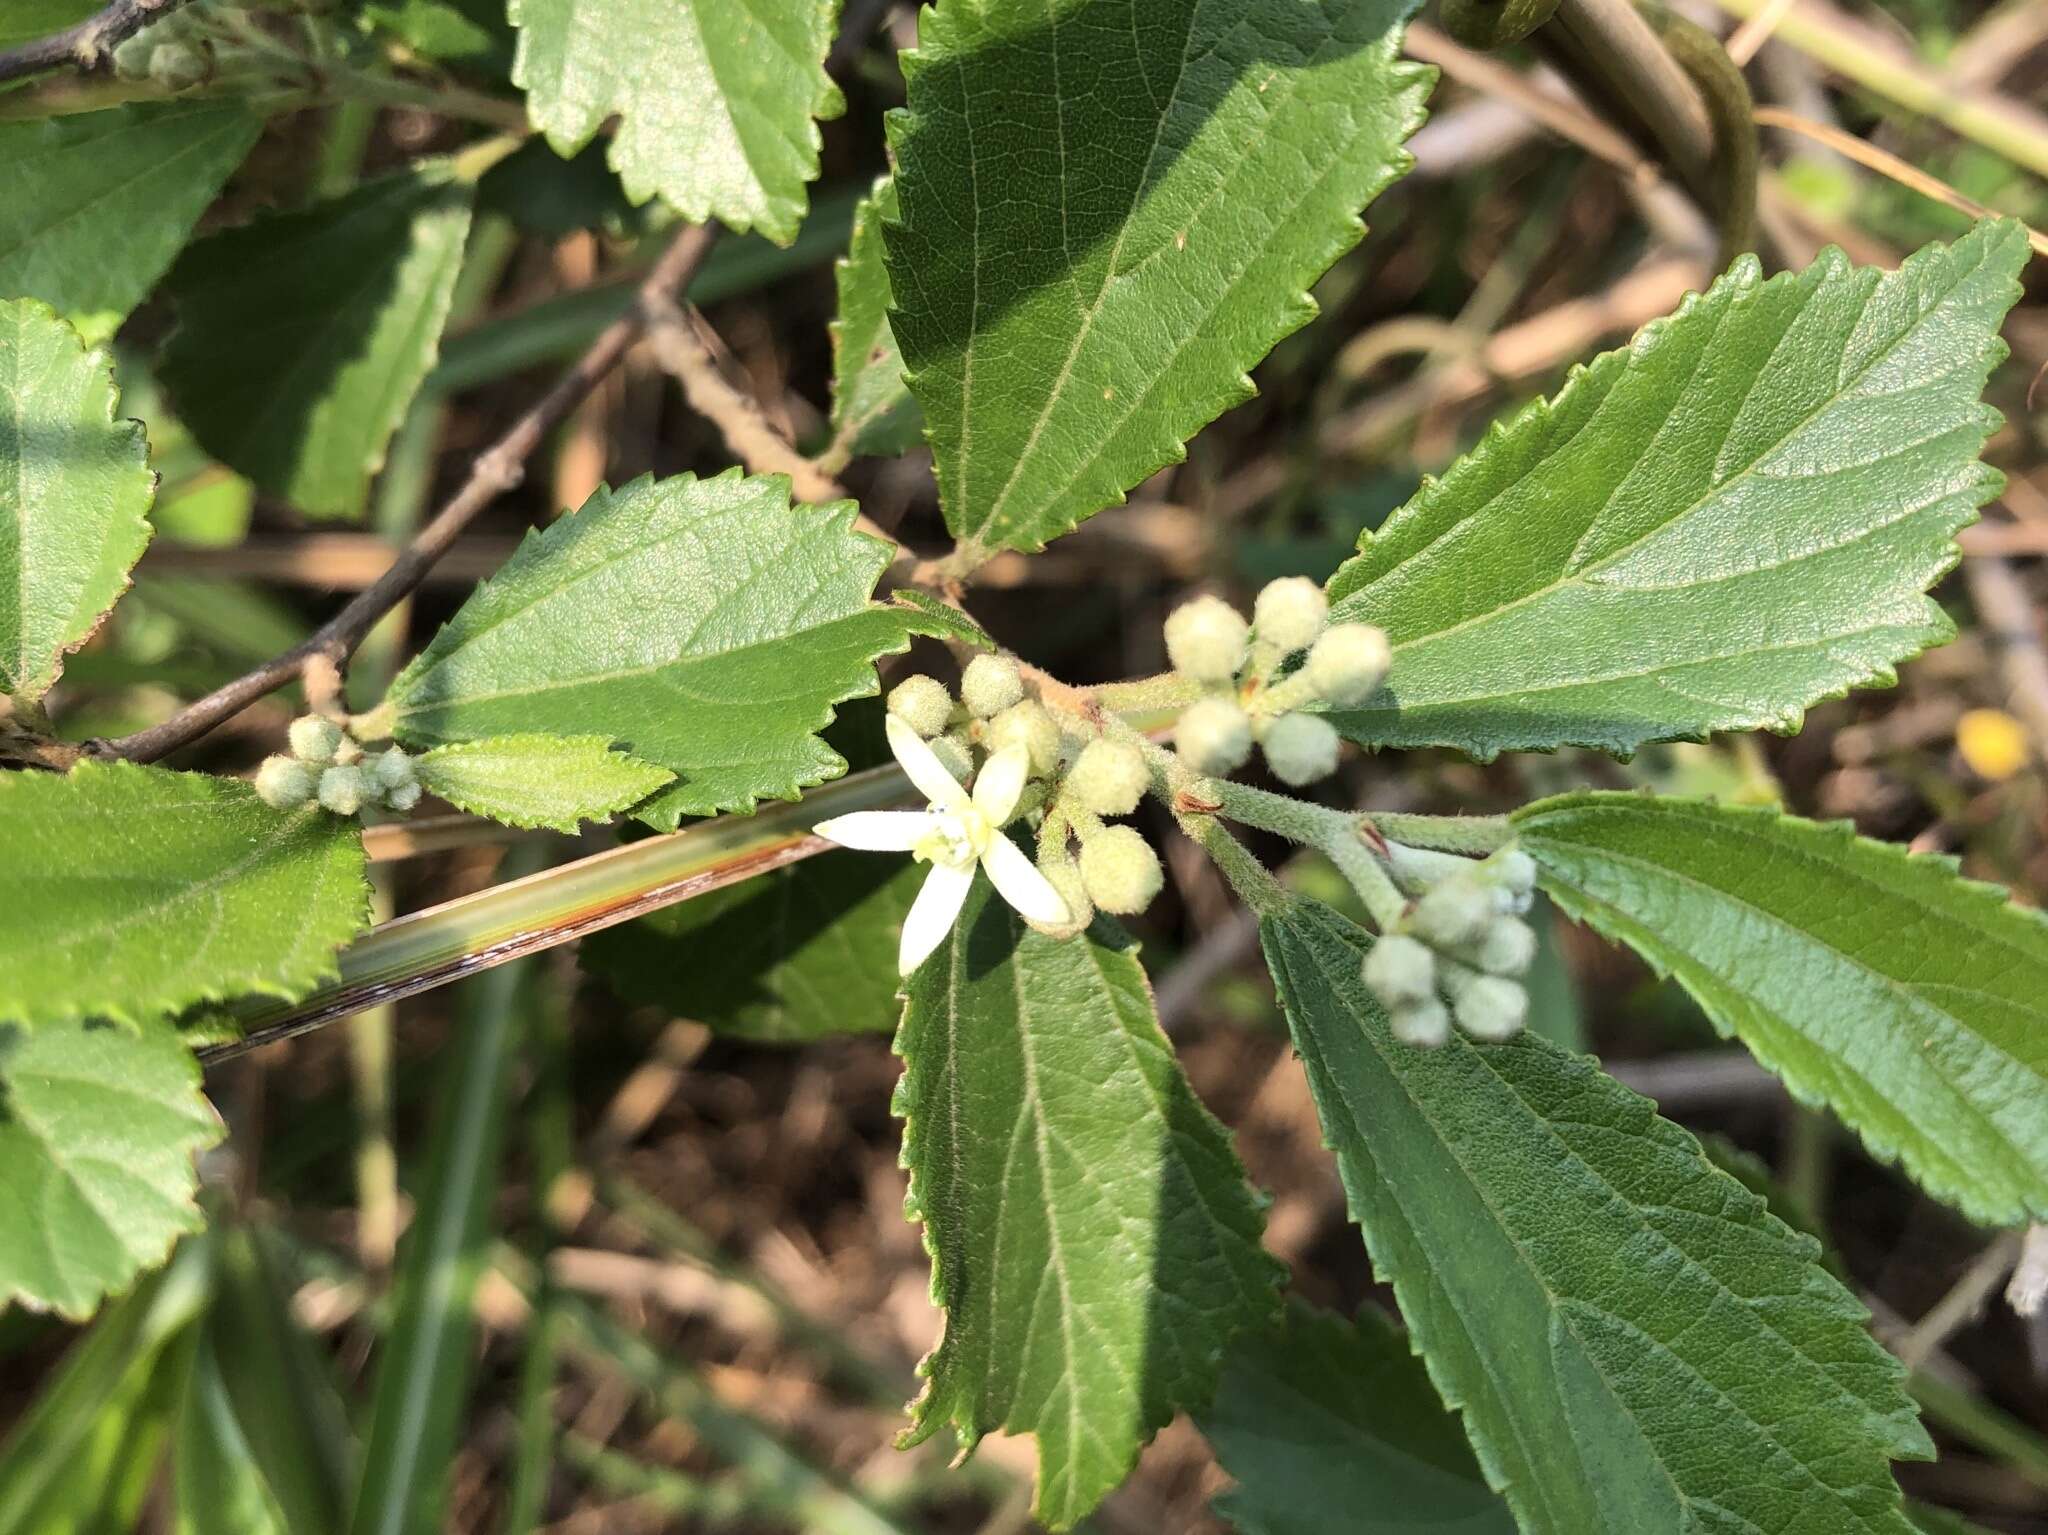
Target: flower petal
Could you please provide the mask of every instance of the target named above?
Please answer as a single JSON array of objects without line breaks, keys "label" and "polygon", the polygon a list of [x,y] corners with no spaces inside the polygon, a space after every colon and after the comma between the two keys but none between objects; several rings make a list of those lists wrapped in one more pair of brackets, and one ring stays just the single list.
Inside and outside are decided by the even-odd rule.
[{"label": "flower petal", "polygon": [[844,847],[874,852],[908,852],[931,828],[931,818],[926,812],[892,811],[869,811],[848,814],[818,823],[811,829],[815,834]]},{"label": "flower petal", "polygon": [[956,811],[966,809],[971,803],[965,790],[912,728],[892,714],[886,718],[885,730],[892,752],[913,784],[930,802],[943,808]]},{"label": "flower petal", "polygon": [[946,939],[959,915],[973,882],[975,866],[953,867],[934,864],[906,916],[899,945],[899,973],[908,976]]},{"label": "flower petal", "polygon": [[1037,867],[1009,838],[998,832],[992,838],[982,857],[982,863],[997,891],[1013,908],[1030,920],[1051,926],[1067,923],[1072,918],[1065,901]]},{"label": "flower petal", "polygon": [[983,765],[976,779],[972,797],[974,804],[995,827],[1004,824],[1014,812],[1029,773],[1030,759],[1027,749],[1019,745],[1011,745],[993,754]]}]

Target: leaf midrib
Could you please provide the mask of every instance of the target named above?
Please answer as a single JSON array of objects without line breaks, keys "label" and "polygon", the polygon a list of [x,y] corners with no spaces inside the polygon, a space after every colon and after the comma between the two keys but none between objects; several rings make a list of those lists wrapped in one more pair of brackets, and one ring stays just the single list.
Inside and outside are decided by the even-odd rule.
[{"label": "leaf midrib", "polygon": [[[1986,260],[1984,245],[1980,243],[1975,264],[1969,270],[1953,272],[1939,299],[1920,311],[1913,321],[1845,379],[1838,373],[1834,391],[1772,441],[1764,445],[1739,471],[1717,482],[1680,510],[1598,560],[1500,606],[1424,634],[1413,635],[1391,647],[1397,657],[1406,646],[1447,636],[1493,621],[1518,608],[1543,599],[1571,585],[1588,585],[1587,577],[1619,561],[1652,538],[1694,516],[1702,506],[1752,475],[1761,463],[1807,429],[1826,411],[1835,408],[1854,385],[1926,325],[1931,317],[1942,310],[1967,278],[1975,276]],[[1507,481],[1476,506],[1446,526],[1436,536],[1382,572],[1356,594],[1363,609],[1374,586],[1424,554],[1438,541],[1487,512],[1517,481]],[[1626,377],[1626,350],[1606,354],[1616,360],[1617,378],[1594,408],[1602,409]],[[1750,302],[1764,290],[1760,283],[1729,299],[1731,312],[1737,302]],[[1825,288],[1826,282],[1816,282],[1809,303]],[[1660,434],[1675,413],[1668,413],[1656,431]],[[1544,402],[1545,411],[1555,412],[1557,402]],[[1868,297],[1859,314],[1868,315]],[[1719,326],[1702,351],[1718,337]],[[1752,392],[1763,373],[1751,381]]]},{"label": "leaf midrib", "polygon": [[[1571,1333],[1585,1360],[1612,1387],[1612,1383],[1593,1351],[1567,1320],[1564,1298],[1553,1289],[1546,1275],[1537,1267],[1519,1236],[1508,1226],[1484,1181],[1476,1177],[1466,1160],[1462,1144],[1445,1133],[1423,1098],[1410,1091],[1404,1078],[1394,1068],[1373,1031],[1353,1012],[1359,1035],[1378,1060],[1382,1071],[1425,1124],[1451,1163],[1456,1165],[1466,1185],[1487,1210],[1498,1232],[1549,1303],[1551,1314]],[[1786,1338],[1750,1300],[1727,1286],[1718,1276],[1651,1223],[1637,1218],[1632,1223],[1667,1255],[1673,1256],[1752,1319],[1758,1332],[1767,1334],[1794,1356],[1807,1361],[1839,1400],[1849,1403],[1860,1419],[1871,1410],[1838,1382],[1822,1363]],[[1643,1331],[1637,1324],[1592,1302],[1576,1301],[1655,1341],[1659,1348],[1752,1428],[1758,1441],[1781,1450],[1809,1481],[1841,1502],[1846,1489],[1833,1486],[1787,1446],[1778,1444],[1773,1435],[1669,1343]],[[1580,1173],[1613,1200],[1615,1207],[1634,1213],[1638,1205],[1588,1164],[1583,1156],[1560,1135],[1555,1128],[1495,1066],[1482,1045],[1467,1048]],[[1683,1507],[1693,1508],[1698,1501],[1677,1483],[1662,1452],[1644,1435],[1655,1453],[1656,1463]],[[1353,1011],[1338,989],[1325,980],[1324,989],[1349,1012]],[[1615,1392],[1614,1400],[1633,1422],[1637,1417]],[[1398,1204],[1401,1196],[1391,1180],[1381,1180]],[[1858,1518],[1864,1529],[1880,1528]],[[1354,1108],[1350,1113],[1355,1126],[1360,1123]],[[1411,1231],[1422,1229],[1409,1220]]]}]

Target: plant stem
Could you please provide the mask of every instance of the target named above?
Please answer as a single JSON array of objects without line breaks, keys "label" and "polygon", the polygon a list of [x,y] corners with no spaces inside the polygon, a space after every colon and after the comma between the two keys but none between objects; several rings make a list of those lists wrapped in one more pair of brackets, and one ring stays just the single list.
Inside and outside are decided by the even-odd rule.
[{"label": "plant stem", "polygon": [[1103,708],[1121,715],[1170,710],[1175,712],[1203,696],[1207,690],[1203,686],[1172,671],[1151,677],[1101,685],[1093,689],[1094,696]]},{"label": "plant stem", "polygon": [[1513,839],[1513,823],[1508,816],[1471,817],[1467,816],[1436,816],[1376,811],[1367,817],[1387,839],[1418,847],[1469,855],[1482,856],[1496,851]]},{"label": "plant stem", "polygon": [[225,1010],[244,1037],[198,1052],[209,1066],[273,1041],[297,1036],[375,1004],[398,1000],[826,851],[832,845],[810,834],[811,824],[830,815],[885,807],[911,797],[902,771],[891,766],[853,775],[813,792],[800,802],[702,822],[670,835],[626,845],[406,916],[374,929],[339,952],[336,977],[293,1004],[257,997]]},{"label": "plant stem", "polygon": [[69,65],[84,69],[96,68],[119,44],[151,22],[170,14],[187,0],[117,0],[71,28],[0,54],[0,83]]}]

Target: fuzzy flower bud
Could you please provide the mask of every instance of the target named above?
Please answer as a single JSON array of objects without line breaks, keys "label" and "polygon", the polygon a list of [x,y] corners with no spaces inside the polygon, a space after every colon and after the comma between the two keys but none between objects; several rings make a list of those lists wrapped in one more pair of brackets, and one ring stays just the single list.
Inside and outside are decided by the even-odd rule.
[{"label": "fuzzy flower bud", "polygon": [[1527,971],[1534,958],[1537,945],[1536,934],[1529,924],[1513,916],[1502,916],[1492,922],[1470,952],[1472,962],[1481,970],[1497,976],[1520,976]]},{"label": "fuzzy flower bud", "polygon": [[1457,1023],[1466,1033],[1479,1040],[1498,1042],[1511,1038],[1522,1030],[1526,1023],[1528,1010],[1528,993],[1518,982],[1489,974],[1470,981],[1458,989],[1454,1004]]},{"label": "fuzzy flower bud", "polygon": [[409,811],[417,805],[422,796],[422,791],[418,782],[414,781],[396,786],[388,791],[385,798],[387,806],[394,811],[403,812]]},{"label": "fuzzy flower bud", "polygon": [[1301,787],[1327,777],[1337,766],[1340,742],[1337,730],[1320,716],[1299,712],[1283,715],[1266,726],[1260,743],[1267,763],[1275,775],[1291,786]]},{"label": "fuzzy flower bud", "polygon": [[1518,915],[1526,914],[1533,902],[1538,868],[1531,856],[1515,847],[1494,853],[1480,866],[1494,882],[1498,905],[1502,911]]},{"label": "fuzzy flower bud", "polygon": [[1024,697],[1023,681],[1016,663],[1009,658],[990,654],[978,654],[970,660],[962,676],[961,697],[970,714],[978,718],[990,719],[1022,701]]},{"label": "fuzzy flower bud", "polygon": [[987,743],[991,752],[999,751],[1011,744],[1023,745],[1030,759],[1032,773],[1038,777],[1053,771],[1059,763],[1061,741],[1059,729],[1043,705],[1034,700],[1026,700],[1008,707],[988,722]]},{"label": "fuzzy flower bud", "polygon": [[1242,766],[1249,757],[1252,745],[1251,722],[1242,709],[1229,699],[1212,697],[1198,700],[1182,712],[1175,727],[1175,744],[1180,755],[1193,772],[1220,777]]},{"label": "fuzzy flower bud", "polygon": [[944,731],[953,707],[953,699],[945,687],[934,678],[920,673],[908,677],[891,690],[887,702],[888,712],[900,719],[921,737],[931,738]]},{"label": "fuzzy flower bud", "polygon": [[1248,626],[1243,617],[1222,598],[1204,595],[1180,606],[1169,615],[1164,627],[1166,647],[1173,669],[1192,680],[1219,684],[1232,682],[1248,657]]},{"label": "fuzzy flower bud", "polygon": [[1071,861],[1057,861],[1040,865],[1041,871],[1065,903],[1069,916],[1068,923],[1057,926],[1044,925],[1027,917],[1027,924],[1046,935],[1058,938],[1071,937],[1085,930],[1093,919],[1094,911],[1079,868]]},{"label": "fuzzy flower bud", "polygon": [[357,766],[341,765],[326,768],[320,775],[318,797],[322,806],[337,815],[350,816],[357,814],[368,796],[371,786],[364,771]]},{"label": "fuzzy flower bud", "polygon": [[313,797],[316,787],[314,771],[294,757],[275,755],[265,759],[259,768],[254,780],[255,793],[266,803],[277,809],[291,809],[303,804]]},{"label": "fuzzy flower bud", "polygon": [[1457,948],[1477,942],[1497,916],[1491,892],[1476,879],[1465,875],[1452,875],[1424,892],[1408,922],[1414,933],[1430,944],[1438,947]]},{"label": "fuzzy flower bud", "polygon": [[1442,1002],[1432,997],[1423,1001],[1405,1004],[1390,1010],[1389,1017],[1392,1031],[1396,1039],[1410,1046],[1428,1049],[1439,1048],[1448,1041],[1451,1024],[1450,1014]]},{"label": "fuzzy flower bud", "polygon": [[202,82],[209,72],[206,58],[195,48],[180,42],[169,42],[157,45],[148,58],[147,75],[151,81],[166,91],[174,93],[188,89]]},{"label": "fuzzy flower bud", "polygon": [[416,775],[412,758],[400,748],[392,747],[381,753],[367,764],[365,771],[376,788],[386,793],[416,782]]},{"label": "fuzzy flower bud", "polygon": [[929,743],[934,754],[946,770],[956,781],[965,783],[973,769],[973,761],[967,742],[960,736],[950,733],[933,738]]},{"label": "fuzzy flower bud", "polygon": [[1327,599],[1318,584],[1305,577],[1287,577],[1270,582],[1261,590],[1255,602],[1253,622],[1258,641],[1276,654],[1285,655],[1310,647],[1324,630],[1328,608]]},{"label": "fuzzy flower bud", "polygon": [[1348,622],[1330,628],[1312,645],[1300,673],[1317,696],[1333,704],[1347,707],[1361,703],[1377,689],[1390,666],[1390,650],[1385,634],[1375,626]]},{"label": "fuzzy flower bud", "polygon": [[1065,785],[1083,807],[1099,816],[1122,816],[1134,811],[1151,779],[1141,752],[1130,744],[1097,738],[1084,748],[1066,776]]},{"label": "fuzzy flower bud", "polygon": [[332,761],[345,738],[340,727],[332,721],[316,715],[307,715],[294,720],[288,730],[288,741],[293,754],[304,761],[320,763]]},{"label": "fuzzy flower bud", "polygon": [[1135,829],[1127,826],[1110,826],[1092,834],[1083,844],[1079,860],[1080,874],[1086,894],[1097,908],[1114,914],[1129,915],[1143,911],[1163,887],[1163,869],[1157,854]]},{"label": "fuzzy flower bud", "polygon": [[1402,934],[1388,934],[1379,939],[1363,962],[1362,977],[1367,987],[1391,1010],[1430,1000],[1435,997],[1437,965],[1434,952],[1419,940]]}]

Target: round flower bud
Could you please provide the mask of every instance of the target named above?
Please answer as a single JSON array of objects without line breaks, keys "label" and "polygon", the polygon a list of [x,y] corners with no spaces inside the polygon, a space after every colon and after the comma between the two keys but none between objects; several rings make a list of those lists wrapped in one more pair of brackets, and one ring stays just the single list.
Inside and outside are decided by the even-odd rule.
[{"label": "round flower bud", "polygon": [[1065,786],[1085,809],[1099,816],[1122,816],[1134,811],[1151,779],[1141,751],[1129,744],[1100,738],[1088,743],[1066,775]]},{"label": "round flower bud", "polygon": [[199,51],[184,43],[168,42],[155,47],[148,59],[147,73],[150,80],[164,90],[174,93],[188,89],[202,82],[208,74],[207,60]]},{"label": "round flower bud", "polygon": [[1283,715],[1266,726],[1260,743],[1267,763],[1275,775],[1291,786],[1301,787],[1326,777],[1336,769],[1340,743],[1337,730],[1320,716],[1297,712]]},{"label": "round flower bud", "polygon": [[1451,1023],[1450,1014],[1442,1002],[1433,997],[1423,1001],[1405,1004],[1390,1011],[1389,1016],[1392,1031],[1396,1039],[1410,1046],[1428,1049],[1439,1048],[1448,1041]]},{"label": "round flower bud", "polygon": [[1280,654],[1288,654],[1309,647],[1324,630],[1328,608],[1327,598],[1315,582],[1305,577],[1288,577],[1273,581],[1262,589],[1255,602],[1253,622],[1258,641]]},{"label": "round flower bud", "polygon": [[1127,826],[1111,826],[1094,833],[1083,844],[1079,858],[1080,874],[1087,895],[1097,909],[1125,916],[1143,911],[1163,888],[1164,871],[1157,854],[1135,829]]},{"label": "round flower bud", "polygon": [[1522,1030],[1526,1023],[1528,1010],[1528,993],[1519,983],[1501,977],[1488,975],[1472,980],[1460,989],[1455,1000],[1456,1020],[1460,1028],[1476,1039],[1498,1042],[1511,1038]]},{"label": "round flower bud", "polygon": [[950,733],[935,737],[928,742],[934,754],[952,777],[958,782],[965,783],[973,769],[972,756],[967,744],[962,737]]},{"label": "round flower bud", "polygon": [[381,753],[369,763],[365,770],[376,787],[387,792],[415,782],[416,776],[412,758],[400,748],[392,747]]},{"label": "round flower bud", "polygon": [[1532,903],[1537,877],[1537,866],[1531,856],[1517,848],[1508,848],[1491,855],[1481,866],[1486,876],[1493,880],[1499,893],[1502,909],[1519,915],[1527,912]]},{"label": "round flower bud", "polygon": [[318,795],[321,806],[336,814],[346,816],[356,815],[369,795],[370,785],[364,771],[357,766],[341,765],[326,768],[320,775]]},{"label": "round flower bud", "polygon": [[1056,938],[1071,937],[1085,930],[1093,919],[1094,912],[1080,869],[1071,861],[1061,861],[1041,866],[1041,870],[1065,903],[1069,916],[1068,924],[1045,925],[1026,917],[1027,924],[1037,931]]},{"label": "round flower bud", "polygon": [[1502,916],[1491,923],[1471,950],[1471,960],[1480,969],[1496,976],[1520,976],[1527,971],[1534,958],[1537,944],[1536,934],[1529,924],[1511,916]]},{"label": "round flower bud", "polygon": [[1460,874],[1441,881],[1423,894],[1408,921],[1413,932],[1433,946],[1456,948],[1476,942],[1497,916],[1491,893],[1471,876]]},{"label": "round flower bud", "polygon": [[340,726],[318,715],[307,715],[294,720],[288,730],[288,739],[292,754],[306,761],[322,763],[332,761],[345,738]]},{"label": "round flower bud", "polygon": [[1347,623],[1328,628],[1309,651],[1301,672],[1309,687],[1324,700],[1344,707],[1362,703],[1376,690],[1388,671],[1391,653],[1384,632],[1369,624]]},{"label": "round flower bud", "polygon": [[1244,664],[1248,653],[1248,626],[1242,616],[1226,602],[1215,596],[1202,596],[1180,606],[1169,615],[1164,627],[1166,648],[1173,670],[1194,680],[1213,683],[1230,683]]},{"label": "round flower bud", "polygon": [[944,731],[953,707],[953,700],[947,689],[934,678],[920,673],[905,679],[890,692],[887,703],[888,712],[899,718],[921,737],[931,738]]},{"label": "round flower bud", "polygon": [[390,809],[401,812],[409,811],[417,805],[422,796],[422,790],[417,781],[402,784],[389,790],[386,795],[385,802]]},{"label": "round flower bud", "polygon": [[1042,776],[1053,771],[1059,763],[1061,741],[1059,729],[1043,705],[1034,700],[1026,700],[1009,707],[990,720],[986,739],[991,752],[999,751],[1012,744],[1024,745],[1030,760],[1033,774]]},{"label": "round flower bud", "polygon": [[291,809],[303,804],[313,797],[316,787],[314,771],[301,761],[289,756],[277,755],[266,758],[260,766],[253,782],[258,796],[274,808]]},{"label": "round flower bud", "polygon": [[1364,960],[1362,971],[1363,982],[1390,1010],[1429,1000],[1435,997],[1437,965],[1434,952],[1422,942],[1403,934],[1390,934],[1380,938]]},{"label": "round flower bud", "polygon": [[978,718],[990,719],[1017,704],[1025,697],[1023,683],[1017,664],[1009,658],[990,654],[977,654],[969,662],[962,675],[961,697],[970,714]]},{"label": "round flower bud", "polygon": [[1250,755],[1252,740],[1250,719],[1236,703],[1222,697],[1200,699],[1181,712],[1175,728],[1175,742],[1178,753],[1193,771],[1207,775],[1225,775],[1243,765]]}]

